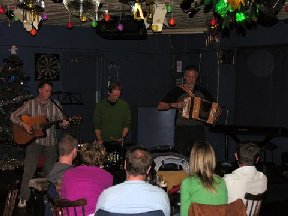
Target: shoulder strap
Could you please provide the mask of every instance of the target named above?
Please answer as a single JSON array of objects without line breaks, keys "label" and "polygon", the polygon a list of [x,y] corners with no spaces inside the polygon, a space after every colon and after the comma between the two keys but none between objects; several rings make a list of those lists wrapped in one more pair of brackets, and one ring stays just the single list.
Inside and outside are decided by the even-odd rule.
[{"label": "shoulder strap", "polygon": [[188,87],[183,84],[178,86],[183,90],[191,97],[193,97],[194,96],[192,92]]}]

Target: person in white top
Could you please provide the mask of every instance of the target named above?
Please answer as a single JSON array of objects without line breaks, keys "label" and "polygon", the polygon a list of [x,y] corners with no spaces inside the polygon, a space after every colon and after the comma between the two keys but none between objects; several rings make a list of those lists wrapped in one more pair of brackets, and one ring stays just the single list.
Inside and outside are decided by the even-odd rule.
[{"label": "person in white top", "polygon": [[[267,189],[267,177],[263,173],[258,171],[254,165],[258,162],[260,153],[260,148],[255,144],[251,142],[248,142],[239,144],[237,151],[235,154],[236,159],[239,165],[239,168],[235,170],[230,174],[226,174],[224,177],[228,192],[228,203],[232,202],[239,198],[243,200],[244,204],[246,203],[245,197],[245,193],[250,193],[256,195],[256,194],[265,192]],[[250,210],[248,205],[247,213]]]},{"label": "person in white top", "polygon": [[161,188],[157,186],[154,186],[146,182],[146,176],[149,172],[151,168],[152,162],[152,157],[150,153],[141,147],[135,146],[127,151],[125,159],[126,181],[122,183],[109,188],[103,191],[100,196],[97,203],[96,208],[96,216],[99,209],[101,209],[113,213],[135,214],[139,213],[143,213],[151,211],[161,210],[165,216],[170,216],[170,204],[168,196],[166,192]]}]

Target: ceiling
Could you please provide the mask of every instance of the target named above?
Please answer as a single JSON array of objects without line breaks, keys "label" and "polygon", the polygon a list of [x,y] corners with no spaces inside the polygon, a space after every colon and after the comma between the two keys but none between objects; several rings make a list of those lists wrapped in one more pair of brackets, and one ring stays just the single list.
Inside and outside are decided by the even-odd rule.
[{"label": "ceiling", "polygon": [[[173,5],[173,15],[176,21],[176,27],[168,27],[164,26],[163,29],[162,34],[183,34],[198,33],[202,33],[207,30],[207,21],[211,16],[211,12],[207,13],[203,13],[203,6],[201,9],[193,18],[189,18],[187,14],[183,12],[180,6],[181,0],[170,0],[171,4]],[[63,3],[55,3],[51,0],[45,0],[45,11],[48,15],[48,20],[43,22],[42,25],[54,25],[66,27],[69,17],[69,12],[65,8]],[[132,8],[127,4],[123,4],[118,1],[120,0],[106,0],[101,2],[104,6],[101,8],[106,8],[108,3],[109,12],[112,15],[120,15],[120,11],[127,11],[128,15]],[[90,27],[90,22],[81,22],[79,17],[73,17],[72,15],[71,19],[74,27]],[[6,5],[10,8],[14,9],[18,3],[19,5],[19,0],[0,0],[0,4]],[[288,4],[286,1],[285,4],[282,8],[278,15],[278,19],[283,20],[288,20],[288,14],[285,10],[286,4],[288,8]],[[0,14],[0,21],[9,23],[7,16]],[[172,14],[167,12],[166,18],[171,18]],[[150,29],[147,33],[153,33]],[[159,2],[163,1],[164,4],[165,0],[161,0]],[[143,10],[145,6],[145,2],[143,8]],[[170,1],[168,0],[165,1],[168,2]]]}]

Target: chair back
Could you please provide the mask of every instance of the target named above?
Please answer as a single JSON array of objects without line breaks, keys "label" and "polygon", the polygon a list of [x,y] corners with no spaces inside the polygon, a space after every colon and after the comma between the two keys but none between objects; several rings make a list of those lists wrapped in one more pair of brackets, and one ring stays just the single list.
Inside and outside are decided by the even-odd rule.
[{"label": "chair back", "polygon": [[17,198],[18,191],[18,187],[16,183],[13,183],[9,185],[9,190],[7,196],[4,210],[3,215],[4,216],[12,216],[13,214],[15,203],[15,202]]},{"label": "chair back", "polygon": [[246,216],[246,210],[243,202],[241,199],[237,199],[237,200],[228,204],[218,205],[211,205],[195,203],[192,203],[189,208],[188,215],[189,216],[216,216],[214,215],[221,216]]},{"label": "chair back", "polygon": [[132,213],[128,214],[124,213],[114,213],[110,212],[100,209],[95,213],[95,216],[165,216],[162,210],[158,210],[152,211],[141,213]]},{"label": "chair back", "polygon": [[254,195],[250,193],[246,193],[245,196],[246,202],[246,206],[247,212],[246,210],[247,216],[258,216],[260,212],[261,205],[265,195],[266,191],[265,192]]},{"label": "chair back", "polygon": [[[81,215],[84,216],[85,216],[85,209],[84,207],[87,203],[86,199],[82,198],[83,199],[80,199],[73,201],[65,199],[52,199],[50,200],[52,208],[52,215],[55,216],[59,216],[64,214],[69,216],[69,209],[72,208],[73,208],[73,216],[77,216],[77,208],[81,207]],[[80,216],[79,214],[78,216]]]}]

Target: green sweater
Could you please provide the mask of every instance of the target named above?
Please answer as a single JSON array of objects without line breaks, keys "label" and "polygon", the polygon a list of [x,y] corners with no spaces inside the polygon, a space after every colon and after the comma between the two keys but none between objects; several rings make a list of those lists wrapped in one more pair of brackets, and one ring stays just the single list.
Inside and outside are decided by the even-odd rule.
[{"label": "green sweater", "polygon": [[97,129],[101,130],[101,132],[102,138],[104,142],[111,141],[111,138],[117,139],[122,137],[122,129],[126,127],[129,128],[131,123],[131,115],[128,104],[124,100],[120,99],[118,100],[116,104],[112,105],[106,100],[108,99],[104,99],[97,103],[96,106],[94,113],[94,125],[95,129]]},{"label": "green sweater", "polygon": [[209,191],[203,186],[198,177],[194,176],[190,177],[190,176],[183,180],[181,185],[180,194],[181,198],[180,209],[181,216],[187,216],[189,208],[192,202],[203,204],[216,205],[227,204],[228,200],[227,193],[227,189],[224,180],[220,177],[214,175],[214,179],[216,183],[216,192],[215,194]]}]

